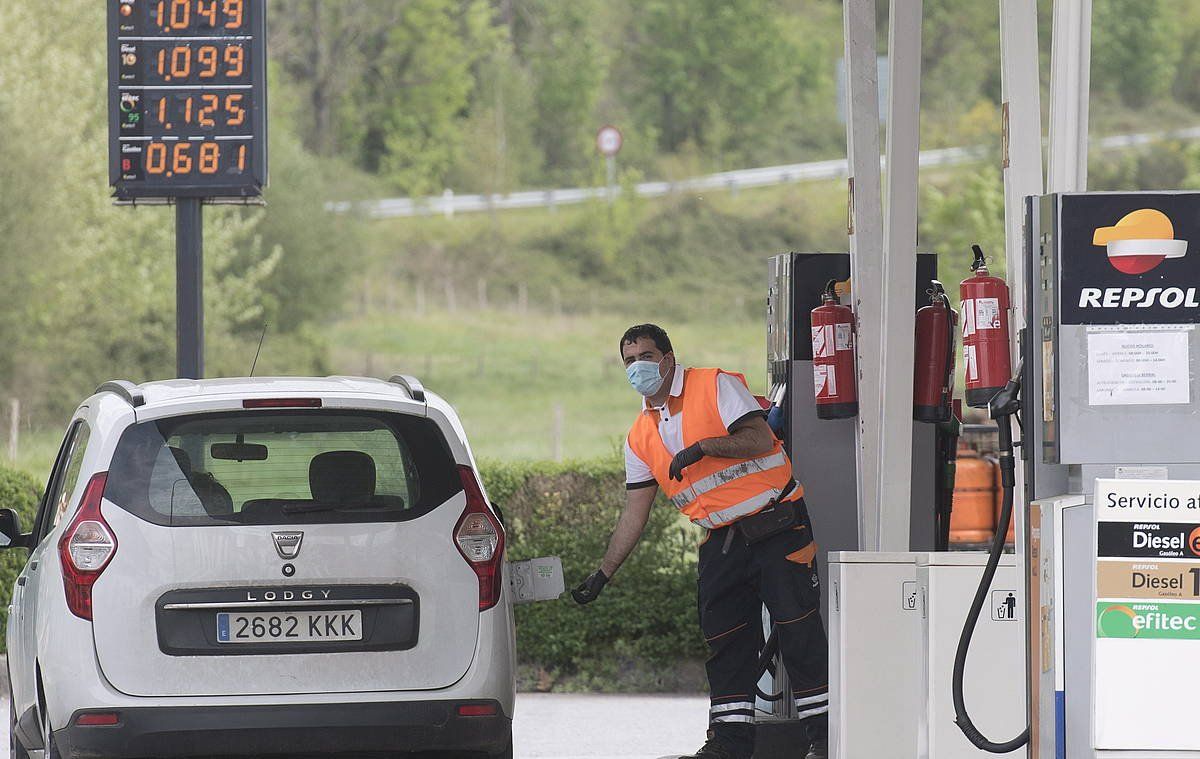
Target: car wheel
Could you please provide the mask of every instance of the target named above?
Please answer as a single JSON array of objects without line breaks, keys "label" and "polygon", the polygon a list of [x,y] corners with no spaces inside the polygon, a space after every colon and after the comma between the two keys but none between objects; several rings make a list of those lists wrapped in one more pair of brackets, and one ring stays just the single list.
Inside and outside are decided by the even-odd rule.
[{"label": "car wheel", "polygon": [[507,748],[498,753],[489,755],[489,759],[513,759],[514,755],[512,739],[510,738]]}]

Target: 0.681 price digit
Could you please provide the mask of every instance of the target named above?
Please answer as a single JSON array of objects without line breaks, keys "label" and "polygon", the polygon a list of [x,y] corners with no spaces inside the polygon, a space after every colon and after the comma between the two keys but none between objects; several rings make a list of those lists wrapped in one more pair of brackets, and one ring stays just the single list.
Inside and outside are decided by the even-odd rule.
[{"label": "0.681 price digit", "polygon": [[[163,142],[150,142],[146,149],[145,169],[148,174],[158,176],[188,175],[195,171],[203,175],[214,175],[220,170],[222,149],[221,143],[208,142],[176,141],[170,144]],[[245,171],[247,147],[244,143],[234,146],[235,156],[234,165],[239,172]]]}]

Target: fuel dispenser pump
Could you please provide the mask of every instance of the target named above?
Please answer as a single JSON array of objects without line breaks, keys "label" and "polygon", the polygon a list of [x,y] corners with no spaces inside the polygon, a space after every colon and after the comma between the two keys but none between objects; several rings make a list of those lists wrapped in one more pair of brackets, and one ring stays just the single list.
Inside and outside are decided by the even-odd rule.
[{"label": "fuel dispenser pump", "polygon": [[841,304],[835,289],[836,280],[829,279],[821,296],[821,304],[811,311],[811,331],[816,414],[819,419],[838,419],[858,416],[858,409],[853,330],[853,314],[850,308]]},{"label": "fuel dispenser pump", "polygon": [[1007,534],[1013,511],[1015,483],[1014,447],[1011,422],[1020,407],[1021,373],[1022,359],[1014,375],[1011,371],[1008,321],[1009,301],[1008,289],[1004,280],[990,275],[982,247],[974,245],[973,275],[959,284],[963,315],[963,333],[967,404],[973,407],[985,408],[998,425],[999,457],[1003,495],[1002,506],[986,564],[958,641],[952,677],[952,694],[956,724],[968,740],[979,749],[992,753],[1002,754],[1014,751],[1028,743],[1030,731],[1028,726],[1015,738],[1001,742],[992,741],[975,726],[968,713],[964,695],[965,668],[971,641],[1005,548]]},{"label": "fuel dispenser pump", "polygon": [[[1003,754],[1015,751],[1028,743],[1030,732],[1028,724],[1017,737],[998,743],[989,739],[974,725],[967,711],[964,694],[965,667],[970,643],[1005,548],[1007,534],[1013,511],[1015,482],[1014,444],[1012,434],[1011,421],[1020,408],[1021,372],[1023,364],[1021,360],[1015,373],[1001,390],[990,399],[987,405],[990,417],[998,423],[999,458],[1003,496],[1002,507],[984,571],[961,632],[955,656],[952,683],[955,723],[974,746],[990,753]],[[978,260],[981,255],[980,247],[974,246]]]}]

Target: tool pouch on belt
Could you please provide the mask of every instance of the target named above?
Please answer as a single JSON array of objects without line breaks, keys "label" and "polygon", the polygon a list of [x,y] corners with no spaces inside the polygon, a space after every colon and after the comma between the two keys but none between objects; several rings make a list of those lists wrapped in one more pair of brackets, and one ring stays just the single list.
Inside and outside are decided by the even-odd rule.
[{"label": "tool pouch on belt", "polygon": [[790,529],[799,523],[798,511],[794,503],[788,502],[780,504],[774,504],[750,516],[744,517],[736,522],[736,526],[741,532],[747,544],[755,544]]}]

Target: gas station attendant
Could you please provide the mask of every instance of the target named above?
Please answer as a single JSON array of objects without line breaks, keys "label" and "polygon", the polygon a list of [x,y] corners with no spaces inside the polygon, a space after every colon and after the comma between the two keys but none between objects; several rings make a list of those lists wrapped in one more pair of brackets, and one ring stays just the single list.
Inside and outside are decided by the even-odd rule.
[{"label": "gas station attendant", "polygon": [[791,462],[766,421],[766,412],[750,392],[742,375],[713,368],[684,368],[678,365],[667,333],[655,324],[630,327],[618,343],[629,381],[644,400],[625,445],[627,502],[599,568],[571,592],[579,604],[593,603],[639,541],[659,488],[680,512],[705,530],[699,550],[698,602],[700,627],[712,654],[706,664],[711,702],[708,739],[693,759],[750,759],[754,748],[755,696],[758,679],[758,654],[763,641],[761,607],[766,606],[778,630],[780,646],[799,717],[804,720],[809,741],[808,759],[827,757],[827,643],[819,612],[820,590],[815,561],[817,550],[800,484],[793,479]]}]

